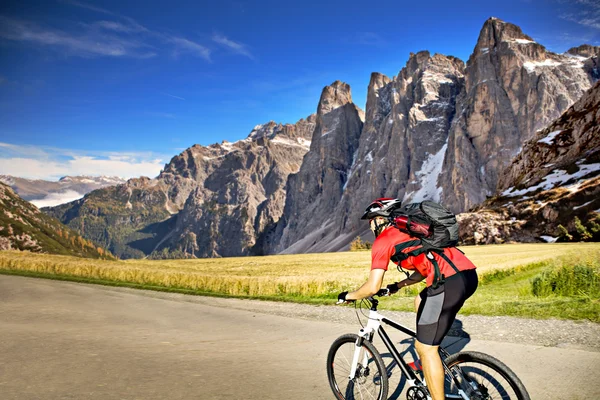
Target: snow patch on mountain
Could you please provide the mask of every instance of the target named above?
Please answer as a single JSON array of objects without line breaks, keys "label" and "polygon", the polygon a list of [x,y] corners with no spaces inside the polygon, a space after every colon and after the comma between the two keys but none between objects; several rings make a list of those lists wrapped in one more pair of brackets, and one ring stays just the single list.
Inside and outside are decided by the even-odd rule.
[{"label": "snow patch on mountain", "polygon": [[512,197],[519,196],[542,189],[543,190],[548,190],[562,185],[571,180],[581,178],[591,173],[600,172],[600,163],[590,164],[580,165],[580,170],[572,174],[568,174],[567,171],[558,169],[549,174],[537,185],[515,191],[515,187],[511,187],[500,194],[503,196]]},{"label": "snow patch on mountain", "polygon": [[544,143],[550,145],[552,145],[555,138],[558,135],[563,131],[561,130],[557,130],[548,134],[545,138],[538,140],[538,143]]},{"label": "snow patch on mountain", "polygon": [[537,68],[546,67],[554,67],[562,65],[562,63],[554,60],[548,59],[543,60],[545,61],[528,61],[523,64],[523,68],[524,66],[528,72],[529,73],[533,73]]},{"label": "snow patch on mountain", "polygon": [[441,173],[444,159],[448,145],[448,141],[447,141],[438,152],[434,154],[429,154],[427,159],[423,163],[420,171],[415,174],[420,183],[420,189],[414,193],[408,193],[403,200],[403,202],[410,200],[413,202],[419,202],[425,200],[430,200],[439,202],[442,192],[442,188],[437,186],[438,178]]}]

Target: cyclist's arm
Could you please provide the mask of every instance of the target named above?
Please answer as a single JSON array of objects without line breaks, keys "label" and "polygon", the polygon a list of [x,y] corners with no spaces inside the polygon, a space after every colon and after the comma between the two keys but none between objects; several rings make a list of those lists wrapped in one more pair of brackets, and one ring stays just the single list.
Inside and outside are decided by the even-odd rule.
[{"label": "cyclist's arm", "polygon": [[358,289],[355,291],[351,292],[346,295],[346,300],[358,300],[372,296],[377,293],[380,289],[382,284],[384,275],[386,270],[377,268],[379,269],[371,269],[368,280]]},{"label": "cyclist's arm", "polygon": [[426,278],[418,272],[414,271],[408,278],[401,281],[397,283],[398,288],[400,289],[404,287],[412,285],[422,281],[422,280]]}]

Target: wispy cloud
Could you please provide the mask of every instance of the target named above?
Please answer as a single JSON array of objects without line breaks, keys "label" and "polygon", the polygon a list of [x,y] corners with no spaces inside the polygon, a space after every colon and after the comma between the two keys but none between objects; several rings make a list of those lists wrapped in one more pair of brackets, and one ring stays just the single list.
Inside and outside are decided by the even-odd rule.
[{"label": "wispy cloud", "polygon": [[90,10],[96,12],[105,14],[110,15],[117,15],[117,14],[110,11],[109,10],[86,3],[73,0],[61,0],[60,2],[74,6]]},{"label": "wispy cloud", "polygon": [[208,61],[211,61],[210,55],[211,53],[210,49],[191,40],[181,37],[176,37],[172,36],[170,37],[165,37],[167,41],[175,45],[175,48],[173,52],[173,56],[178,56],[183,53],[187,53],[203,58]]},{"label": "wispy cloud", "polygon": [[579,10],[574,11],[570,11],[561,15],[560,18],[591,28],[600,29],[600,1],[596,0],[575,0],[566,3],[571,6],[575,4],[579,6]]},{"label": "wispy cloud", "polygon": [[120,22],[103,20],[93,23],[92,25],[105,30],[110,31],[122,33],[130,33],[149,32],[149,30],[143,26],[132,20],[132,21],[124,23]]},{"label": "wispy cloud", "polygon": [[149,116],[155,117],[162,118],[174,119],[176,117],[175,114],[164,112],[147,112],[145,113]]},{"label": "wispy cloud", "polygon": [[164,92],[159,92],[163,95],[180,100],[184,100],[185,101],[186,99],[182,97],[174,95]]},{"label": "wispy cloud", "polygon": [[212,39],[214,42],[230,50],[237,54],[243,55],[253,60],[255,60],[254,56],[248,49],[247,45],[228,39],[226,36],[219,34],[213,34]]},{"label": "wispy cloud", "polygon": [[151,46],[138,40],[121,37],[114,35],[100,34],[88,30],[78,34],[68,33],[61,30],[41,27],[34,23],[0,16],[0,37],[13,41],[26,42],[44,46],[62,48],[71,54],[83,57],[98,56],[148,58],[156,55]]},{"label": "wispy cloud", "polygon": [[359,32],[352,41],[352,42],[356,44],[368,46],[373,46],[380,47],[386,45],[386,40],[378,34],[373,32]]},{"label": "wispy cloud", "polygon": [[87,10],[104,15],[103,19],[90,23],[79,22],[72,24],[74,29],[58,29],[33,22],[0,16],[0,38],[15,42],[22,42],[35,45],[39,47],[59,49],[69,55],[89,58],[102,56],[111,57],[152,58],[162,53],[178,57],[185,54],[201,58],[207,61],[211,61],[211,48],[181,35],[151,30],[132,18],[94,5],[74,0],[61,0],[65,4]]},{"label": "wispy cloud", "polygon": [[0,143],[0,174],[4,174],[33,179],[55,180],[65,175],[118,176],[126,179],[134,177],[145,176],[156,177],[170,156],[146,152],[113,152],[91,151],[87,152],[76,150],[36,146],[25,146],[6,143]]}]

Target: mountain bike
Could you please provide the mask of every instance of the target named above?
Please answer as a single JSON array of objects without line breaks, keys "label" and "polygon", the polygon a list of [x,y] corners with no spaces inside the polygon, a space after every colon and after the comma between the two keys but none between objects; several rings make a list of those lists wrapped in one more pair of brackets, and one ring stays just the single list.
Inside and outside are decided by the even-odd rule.
[{"label": "mountain bike", "polygon": [[[372,296],[361,301],[357,308],[357,316],[366,304],[369,309],[367,325],[362,327],[358,334],[346,334],[334,340],[327,357],[327,373],[330,385],[338,400],[386,400],[388,394],[390,373],[386,367],[381,355],[373,343],[374,333],[378,333],[407,382],[406,399],[411,400],[424,400],[431,399],[422,372],[418,369],[413,369],[396,348],[381,323],[391,326],[412,338],[416,338],[416,332],[383,316],[377,310],[379,301]],[[529,394],[520,380],[505,364],[493,357],[484,353],[468,351],[450,354],[440,346],[440,354],[445,372],[445,399],[482,400],[511,399],[530,400]],[[388,289],[382,289],[375,295],[380,296],[390,295]]]}]

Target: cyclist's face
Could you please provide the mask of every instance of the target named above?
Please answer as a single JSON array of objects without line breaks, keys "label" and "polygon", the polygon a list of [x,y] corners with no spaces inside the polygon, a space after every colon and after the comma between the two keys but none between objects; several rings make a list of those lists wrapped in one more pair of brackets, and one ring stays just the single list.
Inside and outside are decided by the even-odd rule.
[{"label": "cyclist's face", "polygon": [[382,226],[386,224],[386,222],[385,218],[381,217],[376,217],[370,220],[370,228],[376,238],[380,234],[383,229],[383,227]]}]

